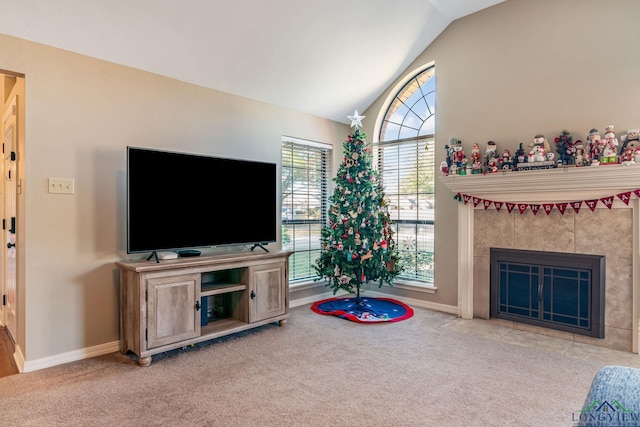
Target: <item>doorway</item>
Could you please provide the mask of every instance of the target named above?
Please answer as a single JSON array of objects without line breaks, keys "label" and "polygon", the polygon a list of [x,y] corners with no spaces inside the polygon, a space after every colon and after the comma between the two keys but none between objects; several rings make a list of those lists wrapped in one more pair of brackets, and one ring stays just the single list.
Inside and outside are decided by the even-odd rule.
[{"label": "doorway", "polygon": [[18,219],[18,195],[20,191],[19,167],[24,163],[20,162],[21,146],[24,130],[24,76],[0,70],[2,85],[0,92],[3,101],[2,118],[2,161],[0,167],[3,178],[0,187],[0,208],[2,235],[0,257],[0,289],[1,293],[0,320],[11,340],[15,344],[20,338],[20,306],[19,302],[20,292],[17,285],[18,233],[17,225]]}]

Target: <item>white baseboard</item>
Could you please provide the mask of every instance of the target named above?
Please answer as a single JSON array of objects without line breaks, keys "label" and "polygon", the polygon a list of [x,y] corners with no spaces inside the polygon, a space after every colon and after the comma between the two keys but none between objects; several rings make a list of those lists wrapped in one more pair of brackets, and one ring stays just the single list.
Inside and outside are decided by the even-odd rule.
[{"label": "white baseboard", "polygon": [[111,353],[115,352],[120,350],[120,341],[114,341],[114,342],[102,344],[95,346],[65,353],[53,356],[31,361],[24,362],[24,359],[23,359],[21,372],[30,372],[71,362]]}]

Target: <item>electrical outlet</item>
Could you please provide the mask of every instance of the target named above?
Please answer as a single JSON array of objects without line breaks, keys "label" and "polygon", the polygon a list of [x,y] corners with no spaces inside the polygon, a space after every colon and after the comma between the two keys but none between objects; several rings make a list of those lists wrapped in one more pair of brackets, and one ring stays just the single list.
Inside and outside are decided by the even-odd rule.
[{"label": "electrical outlet", "polygon": [[74,194],[74,179],[70,178],[49,178],[48,191],[49,193],[64,194]]}]

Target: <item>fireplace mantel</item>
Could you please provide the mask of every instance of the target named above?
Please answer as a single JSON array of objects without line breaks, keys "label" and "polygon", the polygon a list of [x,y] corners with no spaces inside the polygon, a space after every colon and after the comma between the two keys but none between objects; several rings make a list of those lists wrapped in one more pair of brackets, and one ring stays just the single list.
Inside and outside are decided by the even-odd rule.
[{"label": "fireplace mantel", "polygon": [[[459,193],[493,201],[524,203],[567,202],[614,196],[621,193],[640,189],[640,163],[629,165],[607,165],[580,167],[570,166],[552,169],[498,172],[494,174],[441,176],[440,180],[455,194]],[[459,202],[458,207],[458,316],[465,319],[473,319],[474,283],[474,211],[485,208],[482,203],[477,204]],[[632,323],[632,351],[638,353],[640,335],[640,197],[633,196],[627,205],[615,197],[611,209],[632,209],[633,233],[633,304]],[[602,203],[598,203],[596,208],[607,209]]]},{"label": "fireplace mantel", "polygon": [[511,200],[526,202],[563,200],[569,195],[574,199],[602,197],[640,188],[640,163],[629,165],[608,165],[581,167],[569,166],[552,169],[517,171],[508,171],[491,174],[440,176],[441,181],[454,193],[470,194],[476,196],[492,197],[492,200],[503,201]]}]

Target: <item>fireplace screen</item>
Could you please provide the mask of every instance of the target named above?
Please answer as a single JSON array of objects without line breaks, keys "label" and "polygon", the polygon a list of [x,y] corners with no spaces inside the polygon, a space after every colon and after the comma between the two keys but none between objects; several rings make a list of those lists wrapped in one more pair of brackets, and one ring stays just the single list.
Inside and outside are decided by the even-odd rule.
[{"label": "fireplace screen", "polygon": [[495,317],[604,339],[605,256],[594,255],[491,248],[490,258],[491,268],[491,316]]}]

